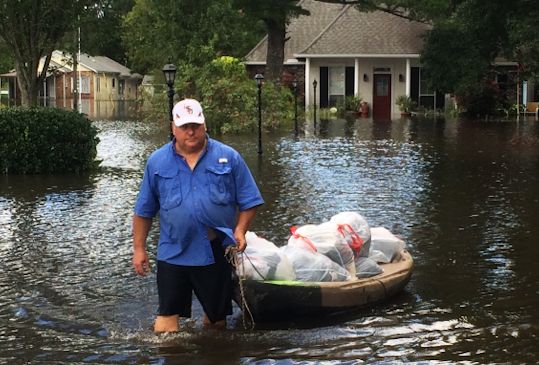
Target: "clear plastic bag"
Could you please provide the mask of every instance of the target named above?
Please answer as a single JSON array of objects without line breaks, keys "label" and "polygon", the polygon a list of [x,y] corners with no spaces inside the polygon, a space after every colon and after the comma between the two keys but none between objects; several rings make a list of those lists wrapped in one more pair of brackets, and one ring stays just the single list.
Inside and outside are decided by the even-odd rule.
[{"label": "clear plastic bag", "polygon": [[365,278],[374,276],[379,274],[383,272],[383,269],[378,265],[376,261],[370,258],[364,257],[357,257],[356,260],[356,278]]},{"label": "clear plastic bag", "polygon": [[297,280],[307,282],[325,282],[348,281],[352,278],[348,271],[330,259],[326,256],[312,250],[295,245],[287,245],[280,248],[280,251],[289,259],[293,266]]},{"label": "clear plastic bag", "polygon": [[355,268],[354,255],[350,247],[343,236],[338,230],[338,226],[330,222],[326,222],[319,225],[306,225],[296,228],[292,228],[292,235],[288,241],[288,245],[293,246],[301,247],[309,250],[314,251],[326,256],[349,272],[351,276],[355,276]]},{"label": "clear plastic bag", "polygon": [[247,245],[243,254],[239,254],[240,263],[236,269],[239,276],[249,279],[258,280],[295,280],[295,275],[294,270],[290,261],[279,249],[275,244],[263,238],[258,236],[253,232],[247,232],[246,237]]},{"label": "clear plastic bag", "polygon": [[371,230],[371,250],[377,250],[383,252],[390,262],[394,259],[397,254],[406,247],[405,242],[396,236],[387,229],[383,227],[372,227]]},{"label": "clear plastic bag", "polygon": [[368,257],[370,248],[371,236],[370,228],[365,218],[357,212],[349,211],[336,214],[329,220],[338,226],[339,231],[345,239],[348,244],[352,249],[356,257]]}]

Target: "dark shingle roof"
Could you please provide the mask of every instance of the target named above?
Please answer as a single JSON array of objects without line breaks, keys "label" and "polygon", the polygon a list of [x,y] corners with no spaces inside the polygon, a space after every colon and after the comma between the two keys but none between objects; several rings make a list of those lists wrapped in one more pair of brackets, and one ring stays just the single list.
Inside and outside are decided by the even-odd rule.
[{"label": "dark shingle roof", "polygon": [[[423,43],[421,36],[428,30],[429,26],[380,11],[370,12],[359,12],[354,6],[324,3],[312,0],[305,0],[301,2],[302,7],[310,11],[311,15],[307,16],[303,15],[292,20],[287,28],[287,34],[290,38],[285,46],[285,62],[296,57],[330,56],[389,55],[418,55],[421,51]],[[267,36],[245,57],[246,63],[265,63],[267,43]]]}]

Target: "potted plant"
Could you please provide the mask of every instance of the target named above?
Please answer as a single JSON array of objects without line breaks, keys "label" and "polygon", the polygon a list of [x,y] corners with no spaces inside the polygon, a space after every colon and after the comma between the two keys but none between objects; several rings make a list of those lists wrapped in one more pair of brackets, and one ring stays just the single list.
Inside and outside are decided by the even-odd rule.
[{"label": "potted plant", "polygon": [[358,113],[360,109],[360,105],[362,100],[358,95],[350,95],[345,97],[345,106],[346,110]]},{"label": "potted plant", "polygon": [[401,113],[401,115],[410,115],[412,110],[414,109],[416,105],[414,101],[409,96],[405,95],[402,95],[398,96],[395,102],[397,106],[398,106]]}]

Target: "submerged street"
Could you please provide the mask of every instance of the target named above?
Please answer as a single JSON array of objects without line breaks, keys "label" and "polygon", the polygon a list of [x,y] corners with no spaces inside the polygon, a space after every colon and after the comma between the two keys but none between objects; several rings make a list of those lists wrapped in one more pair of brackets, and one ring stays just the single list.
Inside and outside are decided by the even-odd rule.
[{"label": "submerged street", "polygon": [[[539,123],[531,118],[513,122],[488,122],[434,119],[375,122],[369,119],[321,121],[316,132],[310,123],[297,139],[290,132],[263,134],[263,154],[258,156],[256,135],[216,137],[240,150],[254,175],[266,202],[258,212],[252,231],[280,246],[287,242],[290,226],[322,222],[338,212],[350,210],[360,212],[372,226],[383,226],[404,238],[416,264],[411,280],[402,294],[384,304],[343,317],[296,323],[265,324],[253,330],[244,329],[238,307],[225,333],[203,330],[200,306],[195,302],[193,319],[183,323],[186,330],[176,335],[156,336],[150,330],[157,303],[154,271],[144,279],[136,276],[131,266],[131,214],[147,156],[168,139],[168,126],[132,121],[95,121],[99,131],[98,158],[102,159],[102,170],[88,176],[0,176],[0,363],[228,364],[355,363],[538,363],[537,347],[539,310],[537,306],[539,268],[537,264],[539,228]],[[153,254],[158,231],[154,229],[151,236]]]}]

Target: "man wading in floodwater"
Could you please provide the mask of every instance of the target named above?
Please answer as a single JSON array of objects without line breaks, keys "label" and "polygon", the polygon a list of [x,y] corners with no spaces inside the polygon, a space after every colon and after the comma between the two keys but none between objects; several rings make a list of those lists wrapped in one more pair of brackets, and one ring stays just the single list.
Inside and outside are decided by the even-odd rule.
[{"label": "man wading in floodwater", "polygon": [[137,274],[145,276],[150,267],[146,247],[146,240],[154,217],[159,211],[160,233],[157,251],[157,281],[159,301],[158,313],[154,325],[154,332],[173,332],[179,329],[179,317],[190,317],[193,290],[205,312],[203,322],[205,326],[216,328],[226,328],[226,316],[232,313],[232,267],[224,257],[225,247],[234,245],[240,253],[246,248],[245,234],[256,213],[256,207],[264,203],[250,171],[239,153],[230,147],[209,137],[206,133],[205,119],[199,102],[193,99],[185,99],[174,105],[172,129],[174,139],[150,155],[147,163],[134,211],[133,226],[133,252],[132,263]]}]

